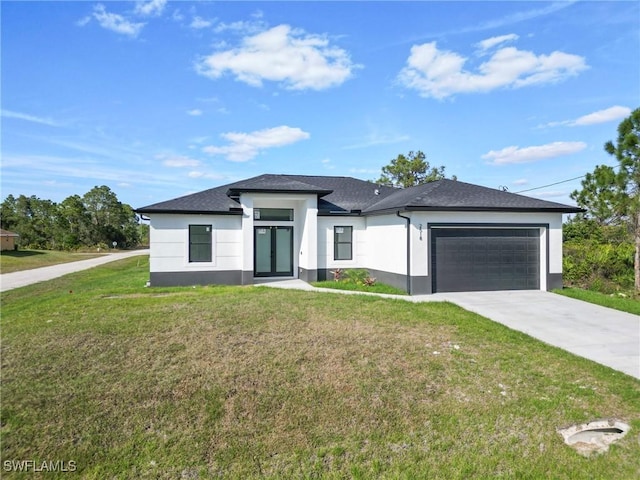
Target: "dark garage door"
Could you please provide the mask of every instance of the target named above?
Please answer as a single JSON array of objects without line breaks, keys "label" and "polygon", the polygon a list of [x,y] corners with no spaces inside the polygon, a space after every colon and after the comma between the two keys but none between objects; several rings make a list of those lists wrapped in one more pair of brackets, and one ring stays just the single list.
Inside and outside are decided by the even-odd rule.
[{"label": "dark garage door", "polygon": [[431,232],[431,253],[433,284],[433,292],[509,290],[540,289],[540,236],[539,229],[486,229],[434,228]]}]

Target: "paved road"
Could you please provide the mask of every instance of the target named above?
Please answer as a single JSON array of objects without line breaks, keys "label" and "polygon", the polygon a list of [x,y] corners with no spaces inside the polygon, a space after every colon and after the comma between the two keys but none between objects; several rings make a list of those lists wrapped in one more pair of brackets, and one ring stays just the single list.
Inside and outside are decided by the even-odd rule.
[{"label": "paved road", "polygon": [[4,274],[0,274],[0,292],[3,292],[24,286],[49,280],[71,273],[87,269],[121,259],[133,256],[149,254],[149,250],[137,250],[133,251],[114,253],[99,257],[34,269]]},{"label": "paved road", "polygon": [[[438,301],[449,301],[508,327],[525,333],[544,342],[640,379],[640,316],[618,311],[544,291],[501,291],[489,292],[438,293],[432,295],[402,296],[381,295],[415,302]],[[287,280],[266,285],[283,288],[296,288],[308,290],[315,288],[299,280]],[[338,293],[356,293],[337,290],[321,289]]]}]

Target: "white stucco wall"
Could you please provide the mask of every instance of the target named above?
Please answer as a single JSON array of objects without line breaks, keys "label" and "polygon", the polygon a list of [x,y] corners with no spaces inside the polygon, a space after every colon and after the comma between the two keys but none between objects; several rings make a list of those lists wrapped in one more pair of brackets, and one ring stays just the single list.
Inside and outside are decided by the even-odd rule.
[{"label": "white stucco wall", "polygon": [[365,263],[368,268],[393,273],[405,275],[407,270],[406,233],[406,220],[397,216],[396,214],[383,215],[366,217],[366,230]]},{"label": "white stucco wall", "polygon": [[[150,214],[150,272],[214,271],[240,270],[242,263],[241,234],[241,216],[218,215]],[[189,225],[212,225],[212,262],[189,262]]]},{"label": "white stucco wall", "polygon": [[[343,216],[339,217],[318,217],[317,230],[317,269],[350,268],[363,268],[367,267],[367,260],[365,218],[360,217]],[[334,260],[334,228],[337,226],[353,226],[352,249],[352,260]]]}]

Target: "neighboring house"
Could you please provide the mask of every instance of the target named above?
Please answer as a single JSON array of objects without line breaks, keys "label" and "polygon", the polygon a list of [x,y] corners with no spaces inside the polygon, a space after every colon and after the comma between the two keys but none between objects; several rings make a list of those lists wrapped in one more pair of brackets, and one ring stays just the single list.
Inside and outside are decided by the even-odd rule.
[{"label": "neighboring house", "polygon": [[141,208],[136,211],[150,218],[150,285],[157,286],[207,284],[251,284],[266,278],[298,278],[308,282],[332,278],[331,271],[336,269],[365,268],[379,281],[402,288],[413,294],[428,294],[436,292],[524,289],[548,290],[562,286],[562,214],[580,212],[578,208],[452,180],[442,180],[404,189],[393,188],[348,177],[340,177],[267,174]]},{"label": "neighboring house", "polygon": [[19,234],[2,229],[0,229],[0,251],[13,250],[17,249],[15,243],[17,238],[19,238]]}]

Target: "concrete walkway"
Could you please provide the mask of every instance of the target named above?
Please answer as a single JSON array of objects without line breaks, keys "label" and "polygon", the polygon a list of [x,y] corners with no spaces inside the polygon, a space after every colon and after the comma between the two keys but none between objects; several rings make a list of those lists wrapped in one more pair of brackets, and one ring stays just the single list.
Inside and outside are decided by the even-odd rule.
[{"label": "concrete walkway", "polygon": [[149,254],[149,249],[114,253],[81,261],[71,262],[33,269],[4,274],[0,274],[0,293],[24,286],[33,284],[53,279],[71,273],[84,270],[128,257]]},{"label": "concrete walkway", "polygon": [[[407,296],[384,295],[380,296],[415,302],[436,301],[449,301],[510,328],[527,334],[544,342],[640,379],[640,316],[618,311],[544,291],[502,291],[491,292],[438,293],[431,295]],[[364,293],[327,289],[318,289],[300,280],[287,280],[264,284],[268,286],[279,288],[290,288],[348,294],[362,294]]]}]

